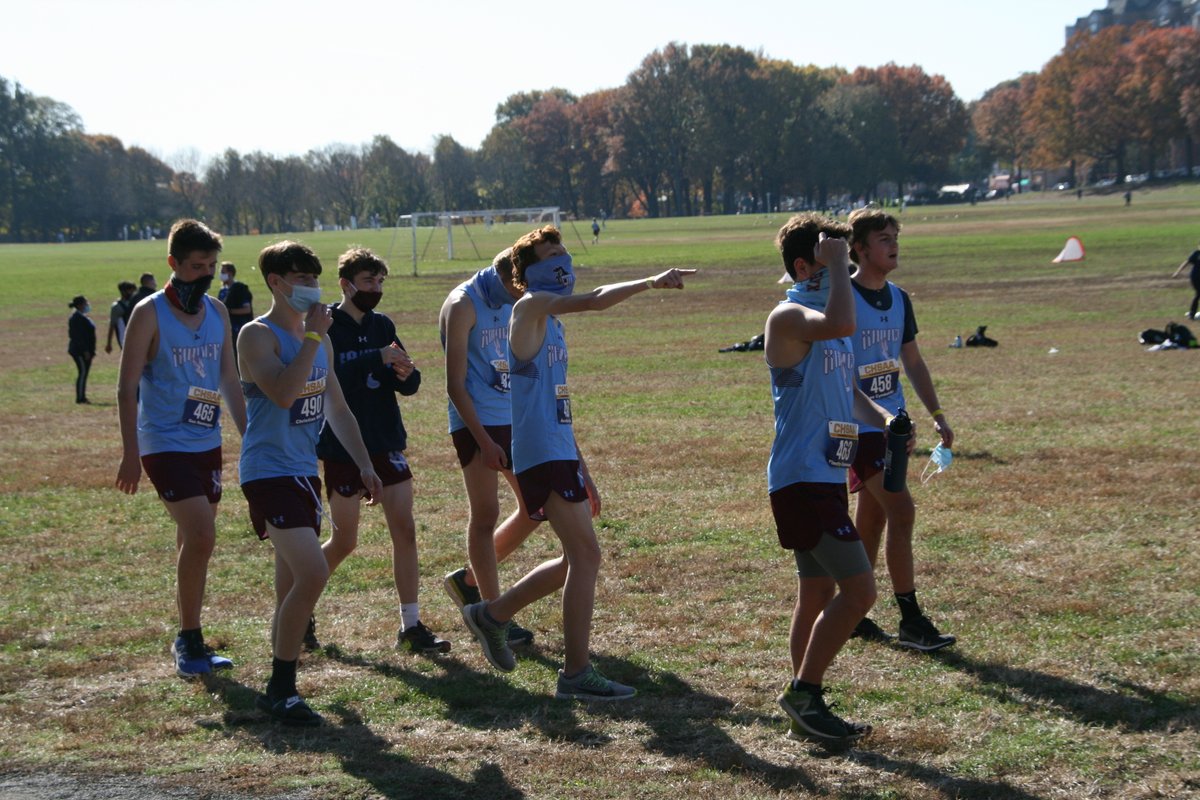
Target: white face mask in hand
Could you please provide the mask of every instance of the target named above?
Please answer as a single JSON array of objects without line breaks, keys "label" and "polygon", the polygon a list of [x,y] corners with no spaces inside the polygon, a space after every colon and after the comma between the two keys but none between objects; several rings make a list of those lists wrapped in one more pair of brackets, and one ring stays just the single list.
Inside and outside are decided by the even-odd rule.
[{"label": "white face mask in hand", "polygon": [[931,452],[929,461],[922,472],[921,479],[922,484],[926,483],[935,475],[948,469],[951,465],[953,458],[953,452],[940,443],[935,446]]}]

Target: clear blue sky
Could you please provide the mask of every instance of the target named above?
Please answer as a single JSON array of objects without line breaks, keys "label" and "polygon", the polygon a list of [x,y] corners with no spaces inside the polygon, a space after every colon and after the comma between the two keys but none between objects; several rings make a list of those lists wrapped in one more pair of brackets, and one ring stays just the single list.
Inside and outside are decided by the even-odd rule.
[{"label": "clear blue sky", "polygon": [[178,167],[205,160],[227,148],[287,155],[335,143],[361,144],[382,133],[406,149],[430,152],[437,134],[449,134],[464,145],[476,148],[493,125],[495,106],[514,92],[560,86],[578,94],[621,85],[646,55],[670,42],[734,44],[798,64],[845,67],[918,64],[930,73],[945,75],[964,102],[976,99],[994,84],[1040,68],[1063,47],[1065,27],[1105,3],[1101,0],[870,0],[824,4],[807,0],[659,0],[510,4],[469,0],[427,3],[369,0],[335,3],[240,0],[8,0],[0,17],[0,77],[75,108],[89,133],[106,133],[147,149]]}]

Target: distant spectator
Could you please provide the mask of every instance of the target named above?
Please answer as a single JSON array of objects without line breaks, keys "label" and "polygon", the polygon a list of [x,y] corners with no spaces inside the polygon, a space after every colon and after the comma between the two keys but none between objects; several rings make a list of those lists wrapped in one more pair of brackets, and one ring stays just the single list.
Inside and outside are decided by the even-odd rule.
[{"label": "distant spectator", "polygon": [[237,340],[238,334],[242,327],[253,319],[252,294],[246,284],[236,280],[236,266],[231,262],[225,261],[220,264],[220,274],[222,285],[217,297],[227,308],[229,315],[235,358],[237,351]]},{"label": "distant spectator", "polygon": [[1190,279],[1194,292],[1194,297],[1186,316],[1190,319],[1200,319],[1197,314],[1200,303],[1200,247],[1191,253],[1179,266],[1176,271],[1172,274],[1172,278],[1180,276],[1184,269],[1191,265]]},{"label": "distant spectator", "polygon": [[118,282],[119,298],[111,304],[105,352],[111,354],[114,335],[117,341],[118,348],[123,347],[125,329],[133,308],[132,299],[137,288],[132,282],[126,281]]},{"label": "distant spectator", "polygon": [[140,285],[131,300],[131,306],[134,307],[144,299],[157,292],[157,286],[154,274],[149,272],[144,272],[140,277],[139,281]]},{"label": "distant spectator", "polygon": [[74,360],[77,367],[76,394],[76,404],[86,404],[90,402],[86,396],[86,385],[91,363],[95,355],[96,343],[95,323],[87,316],[91,309],[90,305],[85,297],[81,295],[75,297],[68,306],[75,310],[69,319],[68,328],[69,339],[68,352]]}]

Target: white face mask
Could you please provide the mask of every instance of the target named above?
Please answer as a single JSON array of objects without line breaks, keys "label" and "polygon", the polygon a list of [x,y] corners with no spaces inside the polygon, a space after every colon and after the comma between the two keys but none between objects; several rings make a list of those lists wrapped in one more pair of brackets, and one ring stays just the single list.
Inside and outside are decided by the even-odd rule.
[{"label": "white face mask", "polygon": [[951,465],[953,458],[953,454],[951,450],[939,442],[931,452],[929,461],[922,472],[921,478],[922,484],[926,483],[935,475],[948,469]]},{"label": "white face mask", "polygon": [[230,283],[232,280],[232,275],[223,271],[220,275],[221,281],[223,283]]},{"label": "white face mask", "polygon": [[292,293],[287,299],[288,304],[299,313],[306,314],[313,305],[320,302],[321,296],[321,289],[318,287],[312,287],[300,285],[291,285]]}]

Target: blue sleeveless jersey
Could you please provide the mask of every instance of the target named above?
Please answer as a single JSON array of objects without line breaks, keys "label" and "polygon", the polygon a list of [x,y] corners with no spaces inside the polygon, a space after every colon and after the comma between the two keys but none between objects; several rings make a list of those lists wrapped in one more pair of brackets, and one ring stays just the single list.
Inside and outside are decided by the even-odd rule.
[{"label": "blue sleeveless jersey", "polygon": [[[888,281],[887,286],[891,296],[890,308],[882,310],[872,305],[856,289],[852,293],[855,301],[857,326],[853,339],[856,369],[855,377],[861,390],[893,415],[905,404],[900,378],[901,366],[900,356],[905,326],[905,305],[899,288]],[[862,425],[862,432],[879,432],[880,428]]]},{"label": "blue sleeveless jersey", "polygon": [[542,345],[533,359],[526,361],[515,360],[509,347],[508,355],[512,370],[512,455],[514,472],[519,473],[542,463],[559,460],[574,460],[578,458],[572,426],[570,397],[567,385],[568,356],[561,322],[552,316],[547,319],[546,333]]},{"label": "blue sleeveless jersey", "polygon": [[773,492],[798,482],[825,483],[845,483],[847,467],[852,464],[857,447],[857,426],[853,419],[853,396],[854,353],[849,338],[814,341],[809,353],[793,367],[770,367],[775,416],[775,436],[767,468],[768,491]]},{"label": "blue sleeveless jersey", "polygon": [[150,296],[158,327],[158,350],[145,367],[139,382],[137,435],[140,455],[164,452],[203,452],[221,446],[220,411],[220,367],[225,328],[211,298],[204,296],[204,317],[197,331],[192,331],[173,315],[162,291]]},{"label": "blue sleeveless jersey", "polygon": [[[271,401],[256,384],[242,381],[247,407],[247,429],[243,441],[239,470],[241,484],[264,478],[319,475],[316,447],[324,416],[323,408],[328,366],[326,350],[323,344],[318,351],[305,388],[289,408],[281,408]],[[265,318],[261,318],[279,340],[281,362],[287,365],[296,359],[303,342]]]},{"label": "blue sleeveless jersey", "polygon": [[[471,299],[475,313],[475,324],[470,331],[467,349],[466,389],[471,398],[480,421],[484,425],[510,425],[512,421],[510,398],[510,380],[508,350],[508,331],[512,310],[512,298],[502,286],[492,267],[457,287]],[[448,401],[449,432],[467,427],[452,401]],[[483,292],[478,282],[490,279],[499,287],[499,291]],[[495,306],[496,300],[504,298],[509,301]]]}]

